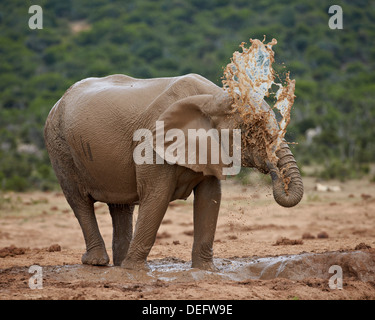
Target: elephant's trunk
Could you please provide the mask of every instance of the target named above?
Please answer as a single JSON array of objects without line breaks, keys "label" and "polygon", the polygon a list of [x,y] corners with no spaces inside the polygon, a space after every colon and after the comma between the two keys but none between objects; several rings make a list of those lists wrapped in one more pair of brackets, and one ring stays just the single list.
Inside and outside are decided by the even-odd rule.
[{"label": "elephant's trunk", "polygon": [[299,203],[303,196],[304,189],[301,176],[297,165],[294,157],[287,144],[283,143],[280,147],[276,154],[279,159],[278,163],[276,168],[271,162],[266,162],[270,172],[273,184],[273,193],[275,201],[279,204],[284,207],[290,207],[294,206]]}]

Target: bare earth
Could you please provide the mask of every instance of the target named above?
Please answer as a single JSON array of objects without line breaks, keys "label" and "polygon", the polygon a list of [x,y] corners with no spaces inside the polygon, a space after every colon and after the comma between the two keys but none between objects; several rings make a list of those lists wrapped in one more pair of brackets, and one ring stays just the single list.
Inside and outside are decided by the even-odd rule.
[{"label": "bare earth", "polygon": [[[375,185],[368,180],[344,182],[331,181],[324,184],[340,186],[342,190],[338,192],[320,192],[313,190],[316,182],[314,178],[304,178],[305,196],[300,205],[289,209],[278,206],[273,200],[271,187],[260,181],[244,186],[231,180],[223,182],[223,196],[214,247],[214,256],[219,272],[208,272],[190,268],[191,252],[193,237],[192,196],[186,201],[176,201],[171,204],[158,233],[157,240],[149,256],[150,272],[130,271],[114,266],[102,267],[85,266],[81,264],[81,256],[85,248],[82,233],[78,223],[61,192],[6,193],[0,195],[0,299],[199,299],[234,299],[238,300],[259,299],[375,299],[375,249],[375,206]],[[99,226],[110,256],[112,231],[110,216],[106,204],[96,203],[96,212]],[[28,272],[31,265],[42,266],[43,289],[29,289],[29,280],[32,274]],[[335,274],[328,271],[332,265],[340,266],[343,274],[343,289],[331,289],[328,280]]]}]

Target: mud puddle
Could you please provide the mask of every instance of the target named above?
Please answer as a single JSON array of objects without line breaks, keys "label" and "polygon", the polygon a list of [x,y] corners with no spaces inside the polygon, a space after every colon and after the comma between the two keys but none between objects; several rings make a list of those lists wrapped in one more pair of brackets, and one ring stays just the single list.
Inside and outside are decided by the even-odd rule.
[{"label": "mud puddle", "polygon": [[134,271],[112,266],[104,267],[99,267],[83,265],[74,265],[52,266],[43,267],[43,275],[46,280],[64,282],[80,281],[88,282],[125,284],[131,282],[154,283],[158,281],[171,282],[222,281],[242,281],[258,279],[266,280],[280,278],[299,281],[310,278],[329,279],[333,274],[329,272],[329,268],[334,265],[341,267],[344,279],[358,280],[364,282],[375,281],[375,250],[364,250],[362,251],[328,252],[319,254],[309,253],[271,257],[257,257],[224,259],[218,258],[214,259],[215,264],[219,270],[215,272],[207,271],[191,268],[191,262],[171,257],[149,261],[150,271]]}]

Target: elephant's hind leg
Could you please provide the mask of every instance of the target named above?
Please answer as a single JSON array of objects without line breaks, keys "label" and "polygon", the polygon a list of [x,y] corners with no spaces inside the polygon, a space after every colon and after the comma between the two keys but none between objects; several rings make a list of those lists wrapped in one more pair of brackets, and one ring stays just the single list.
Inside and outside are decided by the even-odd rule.
[{"label": "elephant's hind leg", "polygon": [[59,135],[55,129],[46,126],[45,135],[45,140],[47,149],[50,156],[51,162],[63,192],[68,202],[80,224],[86,244],[86,252],[82,257],[82,263],[94,265],[105,265],[109,263],[109,258],[106,251],[104,242],[100,234],[94,211],[94,201],[88,193],[84,189],[82,185],[82,180],[76,167],[70,152],[70,148],[66,143],[65,138]]},{"label": "elephant's hind leg", "polygon": [[66,197],[69,203],[73,210],[76,217],[77,218],[82,229],[86,245],[86,251],[82,257],[82,264],[99,265],[107,265],[109,262],[109,258],[105,246],[104,242],[100,233],[95,215],[93,203],[91,199],[74,198]]},{"label": "elephant's hind leg", "polygon": [[109,262],[109,258],[106,251],[104,242],[100,234],[94,210],[94,202],[92,198],[78,187],[78,180],[73,162],[69,157],[65,157],[62,161],[60,158],[52,158],[52,164],[55,169],[56,175],[60,183],[61,187],[68,202],[80,224],[84,237],[86,245],[86,252],[82,257],[82,263],[93,265],[107,265]]},{"label": "elephant's hind leg", "polygon": [[132,238],[133,228],[133,214],[134,206],[124,205],[108,204],[112,220],[113,228],[113,237],[112,244],[113,258],[113,262],[115,266],[120,266],[122,262],[125,258],[128,251],[129,245]]}]

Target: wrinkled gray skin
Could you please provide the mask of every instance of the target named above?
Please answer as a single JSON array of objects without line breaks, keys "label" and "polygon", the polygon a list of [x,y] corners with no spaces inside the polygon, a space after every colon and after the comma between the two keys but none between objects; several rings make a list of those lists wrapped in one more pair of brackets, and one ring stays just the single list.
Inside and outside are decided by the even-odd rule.
[{"label": "wrinkled gray skin", "polygon": [[[176,199],[185,199],[194,191],[194,242],[192,252],[192,267],[215,270],[212,248],[221,198],[220,180],[225,178],[222,174],[223,163],[203,165],[136,164],[133,159],[134,148],[141,142],[133,141],[133,133],[140,128],[155,130],[155,121],[162,120],[165,124],[165,131],[175,127],[186,133],[189,128],[196,129],[233,129],[239,117],[232,112],[232,100],[222,89],[201,76],[193,74],[179,77],[140,80],[122,75],[114,75],[103,78],[88,78],[73,85],[55,105],[48,116],[45,127],[45,143],[54,169],[65,196],[81,226],[86,244],[86,253],[81,257],[84,264],[105,265],[110,262],[97,223],[93,206],[96,201],[108,203],[113,225],[113,263],[129,269],[147,269],[147,257],[154,243],[158,229],[170,202]],[[255,167],[265,173],[270,172],[273,180],[275,200],[283,206],[289,207],[298,203],[303,195],[302,181],[293,156],[286,143],[278,153],[280,160],[277,168],[249,150],[242,150],[242,156],[246,166]],[[292,178],[287,192],[279,176],[279,168],[288,167],[286,175]],[[132,222],[133,209],[139,203],[139,213],[134,232]]]}]

